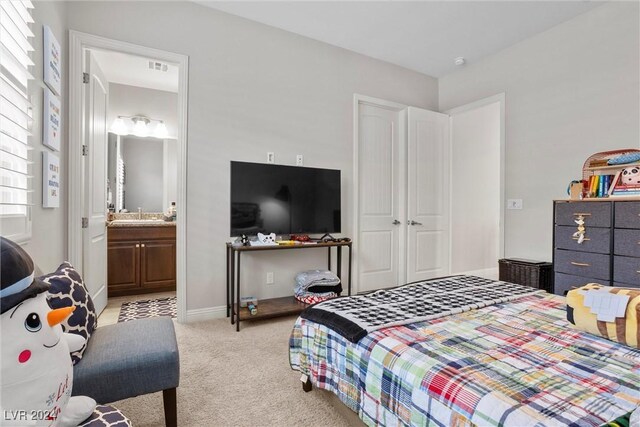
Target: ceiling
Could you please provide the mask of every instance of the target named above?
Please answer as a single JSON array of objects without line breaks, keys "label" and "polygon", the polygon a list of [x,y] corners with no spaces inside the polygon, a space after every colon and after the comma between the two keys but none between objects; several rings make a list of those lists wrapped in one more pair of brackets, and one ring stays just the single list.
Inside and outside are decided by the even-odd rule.
[{"label": "ceiling", "polygon": [[103,50],[91,50],[95,57],[107,80],[111,83],[115,83],[152,89],[173,92],[178,92],[178,66],[170,63],[161,63],[160,68],[166,65],[166,71],[158,70],[149,68],[149,62],[151,61],[155,64],[158,60],[113,51]]},{"label": "ceiling", "polygon": [[454,58],[461,56],[472,63],[581,14],[603,3],[581,0],[577,1],[382,1],[378,2],[354,1],[197,1],[197,3],[366,55],[411,69],[435,77],[440,77],[455,70]]}]

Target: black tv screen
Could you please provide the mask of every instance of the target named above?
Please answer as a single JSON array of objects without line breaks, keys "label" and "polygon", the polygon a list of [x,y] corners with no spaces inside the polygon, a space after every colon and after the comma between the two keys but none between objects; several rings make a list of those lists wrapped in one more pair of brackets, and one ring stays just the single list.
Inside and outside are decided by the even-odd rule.
[{"label": "black tv screen", "polygon": [[273,232],[277,235],[298,234],[340,233],[341,227],[341,174],[339,170],[322,169],[305,167],[241,162],[231,161],[231,236],[247,235],[252,236],[258,233],[269,233]]}]

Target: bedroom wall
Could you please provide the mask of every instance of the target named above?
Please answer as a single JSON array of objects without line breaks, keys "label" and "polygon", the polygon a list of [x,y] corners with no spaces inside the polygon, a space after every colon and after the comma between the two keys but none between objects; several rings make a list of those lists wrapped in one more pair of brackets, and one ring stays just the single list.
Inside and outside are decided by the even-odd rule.
[{"label": "bedroom wall", "polygon": [[34,148],[31,153],[34,192],[32,196],[32,238],[24,246],[42,272],[53,272],[67,256],[67,169],[68,143],[67,120],[67,79],[62,80],[61,110],[63,119],[61,126],[61,151],[55,153],[60,159],[61,179],[60,208],[42,208],[42,152],[52,150],[42,145],[43,75],[43,64],[42,47],[43,43],[42,26],[48,24],[61,46],[63,76],[67,75],[68,36],[67,38],[66,4],[58,2],[36,2],[33,12],[34,23],[31,27],[35,37],[31,40],[37,54],[32,55],[34,65],[32,72],[34,79],[30,84],[30,93],[32,97],[33,115],[32,144]]},{"label": "bedroom wall", "polygon": [[503,92],[506,96],[506,198],[523,198],[524,210],[506,210],[505,227],[505,256],[552,260],[552,199],[567,197],[566,188],[571,180],[580,179],[583,162],[592,153],[619,148],[640,148],[640,57],[639,4],[635,2],[608,2],[608,3],[474,64],[470,64],[462,70],[439,79],[439,109],[443,111]]},{"label": "bedroom wall", "polygon": [[[151,8],[147,2],[119,2],[117,7],[108,2],[68,2],[68,28],[110,38],[189,55],[188,191],[187,232],[187,306],[192,313],[224,315],[225,295],[225,255],[224,242],[229,240],[229,162],[233,160],[264,162],[268,151],[275,152],[276,164],[295,164],[296,154],[303,154],[306,166],[341,169],[343,178],[343,234],[350,237],[353,202],[352,173],[352,126],[353,94],[357,93],[436,110],[438,102],[436,79],[336,47],[187,2],[155,2]],[[243,257],[243,283],[247,285],[246,291],[261,298],[291,294],[294,275],[298,270],[325,266],[326,251],[310,251],[268,253]],[[275,286],[264,285],[267,271],[275,272]],[[175,25],[176,21],[189,25]]]}]

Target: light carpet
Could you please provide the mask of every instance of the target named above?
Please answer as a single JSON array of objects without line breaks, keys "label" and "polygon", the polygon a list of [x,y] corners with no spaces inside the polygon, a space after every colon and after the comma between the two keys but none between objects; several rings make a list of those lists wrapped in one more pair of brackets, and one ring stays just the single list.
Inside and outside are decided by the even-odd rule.
[{"label": "light carpet", "polygon": [[[363,425],[356,415],[339,401],[333,394],[315,388],[309,393],[303,393],[299,373],[291,370],[288,360],[288,341],[295,317],[242,323],[241,332],[236,332],[227,319],[222,319],[186,324],[175,323],[180,355],[181,376],[177,394],[178,404],[178,425],[182,427],[219,426],[357,426]],[[164,417],[161,393],[155,393],[113,403],[138,427],[164,426]]]}]

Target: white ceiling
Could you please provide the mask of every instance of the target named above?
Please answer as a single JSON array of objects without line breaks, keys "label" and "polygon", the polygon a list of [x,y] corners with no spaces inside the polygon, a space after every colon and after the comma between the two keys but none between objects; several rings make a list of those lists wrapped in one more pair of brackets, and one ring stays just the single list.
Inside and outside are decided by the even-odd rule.
[{"label": "white ceiling", "polygon": [[92,50],[94,55],[107,80],[111,83],[115,83],[152,89],[173,92],[178,92],[178,66],[170,63],[162,63],[167,65],[167,71],[161,71],[149,68],[149,61],[157,62],[152,58],[147,58],[118,52],[103,50]]},{"label": "white ceiling", "polygon": [[217,9],[405,67],[435,77],[440,77],[455,70],[457,66],[453,62],[456,57],[463,56],[469,64],[570,19],[603,3],[582,0],[576,1],[385,1],[380,2],[356,1],[196,1],[201,4]]}]

